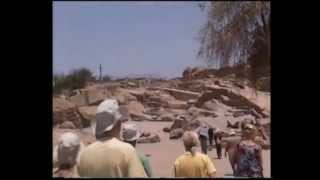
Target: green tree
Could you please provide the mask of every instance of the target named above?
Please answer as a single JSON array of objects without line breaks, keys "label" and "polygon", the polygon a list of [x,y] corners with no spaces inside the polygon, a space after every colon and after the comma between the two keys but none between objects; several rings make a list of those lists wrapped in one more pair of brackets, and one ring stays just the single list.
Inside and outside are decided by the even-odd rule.
[{"label": "green tree", "polygon": [[61,90],[70,90],[79,89],[85,87],[87,82],[91,80],[92,80],[93,76],[91,71],[85,68],[79,68],[81,69],[76,69],[71,71],[68,75],[60,74],[54,74],[53,77],[54,84],[53,89],[53,93],[55,94],[59,94],[63,91]]}]

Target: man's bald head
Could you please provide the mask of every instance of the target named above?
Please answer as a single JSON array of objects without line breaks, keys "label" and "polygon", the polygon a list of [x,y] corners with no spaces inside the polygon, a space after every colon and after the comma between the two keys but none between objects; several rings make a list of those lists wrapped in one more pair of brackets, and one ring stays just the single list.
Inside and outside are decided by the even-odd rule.
[{"label": "man's bald head", "polygon": [[197,133],[196,133],[192,131],[186,131],[183,135],[183,141],[185,148],[187,151],[191,151],[193,152],[195,151],[191,149],[194,149],[194,147],[198,146],[199,142],[198,136]]}]

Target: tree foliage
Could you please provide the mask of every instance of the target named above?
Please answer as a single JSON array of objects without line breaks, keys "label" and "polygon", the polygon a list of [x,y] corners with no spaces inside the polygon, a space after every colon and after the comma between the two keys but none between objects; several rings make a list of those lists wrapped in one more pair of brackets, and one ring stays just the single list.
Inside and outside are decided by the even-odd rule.
[{"label": "tree foliage", "polygon": [[85,68],[79,68],[81,69],[76,69],[71,71],[68,75],[61,74],[53,75],[54,86],[53,89],[54,94],[58,94],[62,92],[62,90],[70,90],[79,89],[85,87],[86,83],[91,80],[92,80],[93,76],[91,71]]},{"label": "tree foliage", "polygon": [[262,66],[269,66],[270,62],[270,25],[271,20],[270,15],[270,2],[266,1],[215,1],[208,4],[202,4],[200,9],[205,9],[208,16],[206,22],[200,31],[199,38],[201,44],[199,49],[198,56],[210,65],[216,65],[216,67],[222,67],[239,64],[248,64],[251,69],[252,69],[251,74],[254,78],[257,74],[257,70]]}]

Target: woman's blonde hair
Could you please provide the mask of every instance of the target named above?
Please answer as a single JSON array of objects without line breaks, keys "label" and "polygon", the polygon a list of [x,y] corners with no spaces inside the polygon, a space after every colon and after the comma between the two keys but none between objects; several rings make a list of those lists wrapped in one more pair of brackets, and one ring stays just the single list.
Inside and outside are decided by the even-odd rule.
[{"label": "woman's blonde hair", "polygon": [[195,155],[198,144],[199,146],[199,141],[198,136],[195,132],[191,131],[186,131],[183,135],[183,142],[186,150],[191,152],[193,156],[194,155]]},{"label": "woman's blonde hair", "polygon": [[256,127],[250,124],[246,124],[243,131],[243,136],[244,136],[248,138],[253,138],[257,135],[257,131]]}]

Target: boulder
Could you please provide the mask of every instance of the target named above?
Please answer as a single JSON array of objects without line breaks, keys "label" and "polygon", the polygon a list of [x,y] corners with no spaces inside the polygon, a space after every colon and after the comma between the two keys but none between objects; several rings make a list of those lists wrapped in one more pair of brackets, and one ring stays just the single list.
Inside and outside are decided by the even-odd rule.
[{"label": "boulder", "polygon": [[149,132],[145,132],[141,133],[141,136],[139,137],[148,137],[152,134]]},{"label": "boulder", "polygon": [[213,111],[211,111],[199,108],[194,107],[190,107],[188,110],[188,112],[195,116],[199,116],[201,115],[205,116],[218,117],[218,115]]},{"label": "boulder", "polygon": [[165,132],[170,132],[170,128],[168,127],[164,127],[163,130]]},{"label": "boulder", "polygon": [[245,89],[245,87],[241,84],[235,82],[234,84],[235,86],[240,88],[241,89]]},{"label": "boulder", "polygon": [[103,89],[100,89],[96,87],[92,87],[90,88],[78,90],[76,94],[75,95],[70,97],[69,100],[75,104],[80,107],[81,106],[98,105],[105,99],[112,96],[110,92]]},{"label": "boulder", "polygon": [[161,107],[147,107],[149,108],[145,108],[145,114],[157,116],[161,116],[159,115],[163,114],[164,109]]},{"label": "boulder", "polygon": [[183,128],[184,126],[187,122],[186,120],[182,119],[175,119],[173,123],[170,128],[170,131],[175,130],[173,129]]},{"label": "boulder", "polygon": [[191,99],[187,101],[188,106],[189,105],[192,105],[196,103],[196,100],[195,99]]},{"label": "boulder", "polygon": [[240,126],[240,122],[238,121],[233,124],[228,120],[227,121],[227,127],[230,128],[238,129]]},{"label": "boulder", "polygon": [[191,99],[196,99],[202,94],[195,92],[182,90],[178,89],[162,88],[153,88],[156,89],[168,92],[168,93],[176,99],[179,100],[183,101],[187,101]]},{"label": "boulder", "polygon": [[207,86],[205,87],[210,90],[208,90],[203,93],[195,104],[196,107],[202,107],[204,103],[208,101],[209,100],[215,99],[228,106],[234,107],[240,109],[246,109],[248,110],[253,109],[258,113],[264,118],[268,117],[263,111],[263,109],[249,100],[245,97],[230,90],[225,88],[218,88],[211,86]]},{"label": "boulder", "polygon": [[131,82],[126,83],[129,85],[127,86],[133,87],[137,87],[139,85],[135,84],[137,83]]},{"label": "boulder", "polygon": [[149,101],[145,103],[147,106],[155,108],[159,108],[162,107],[162,103],[153,101]]},{"label": "boulder", "polygon": [[108,91],[101,89],[95,88],[91,88],[93,89],[87,89],[83,91],[83,93],[87,99],[88,106],[89,105],[98,105],[104,100],[109,97],[111,97],[111,93]]},{"label": "boulder", "polygon": [[215,79],[214,84],[220,86],[221,85],[220,81],[216,80]]},{"label": "boulder", "polygon": [[200,128],[200,121],[198,120],[190,120],[192,121],[188,121],[183,128],[185,130],[194,130],[198,128],[199,126]]},{"label": "boulder", "polygon": [[136,115],[138,114],[130,114],[131,120],[136,121],[146,121],[144,120],[148,121],[152,121],[153,120],[152,116],[151,116],[144,114]]},{"label": "boulder", "polygon": [[233,117],[236,118],[238,117],[247,115],[248,113],[244,111],[237,111],[233,113]]},{"label": "boulder", "polygon": [[145,90],[139,90],[141,89],[137,90],[130,90],[129,93],[135,97],[136,97],[137,100],[142,103],[145,102],[146,99],[145,94]]},{"label": "boulder", "polygon": [[127,107],[124,105],[120,105],[119,107],[119,111],[121,115],[121,121],[124,122],[131,120],[130,114]]},{"label": "boulder", "polygon": [[160,136],[157,134],[156,134],[152,136],[139,138],[137,141],[137,143],[156,143],[161,141]]},{"label": "boulder", "polygon": [[141,102],[135,101],[130,101],[126,106],[128,110],[128,113],[131,114],[138,115],[138,116],[143,114],[144,112],[144,108],[143,104],[139,103]]},{"label": "boulder", "polygon": [[160,114],[159,120],[162,121],[174,121],[175,118],[173,114],[162,114],[161,116]]},{"label": "boulder", "polygon": [[168,102],[168,107],[174,109],[186,109],[190,106],[187,104],[187,102],[176,100],[172,100]]},{"label": "boulder", "polygon": [[95,118],[96,113],[97,109],[97,106],[83,106],[78,108],[80,115],[82,119],[83,127],[87,127],[91,125],[91,123]]},{"label": "boulder", "polygon": [[127,90],[122,88],[119,88],[115,90],[112,95],[117,99],[120,105],[127,104],[131,101],[137,101],[136,97],[130,94],[131,93]]},{"label": "boulder", "polygon": [[185,131],[181,128],[176,129],[172,130],[170,132],[169,138],[172,139],[177,139],[181,137],[182,137],[182,136],[184,132]]},{"label": "boulder", "polygon": [[88,104],[86,100],[85,96],[84,96],[81,94],[76,94],[76,95],[69,97],[69,101],[73,103],[79,107],[83,106],[87,106]]},{"label": "boulder", "polygon": [[70,121],[66,121],[59,125],[59,128],[64,129],[76,129],[76,126],[74,125],[75,124]]},{"label": "boulder", "polygon": [[218,107],[217,103],[213,100],[209,100],[207,101],[203,104],[203,108],[204,108],[211,111],[216,111]]},{"label": "boulder", "polygon": [[76,128],[82,128],[82,120],[78,111],[78,109],[76,105],[64,99],[60,98],[53,98],[53,126],[61,124],[66,121],[70,121],[74,124]]}]

